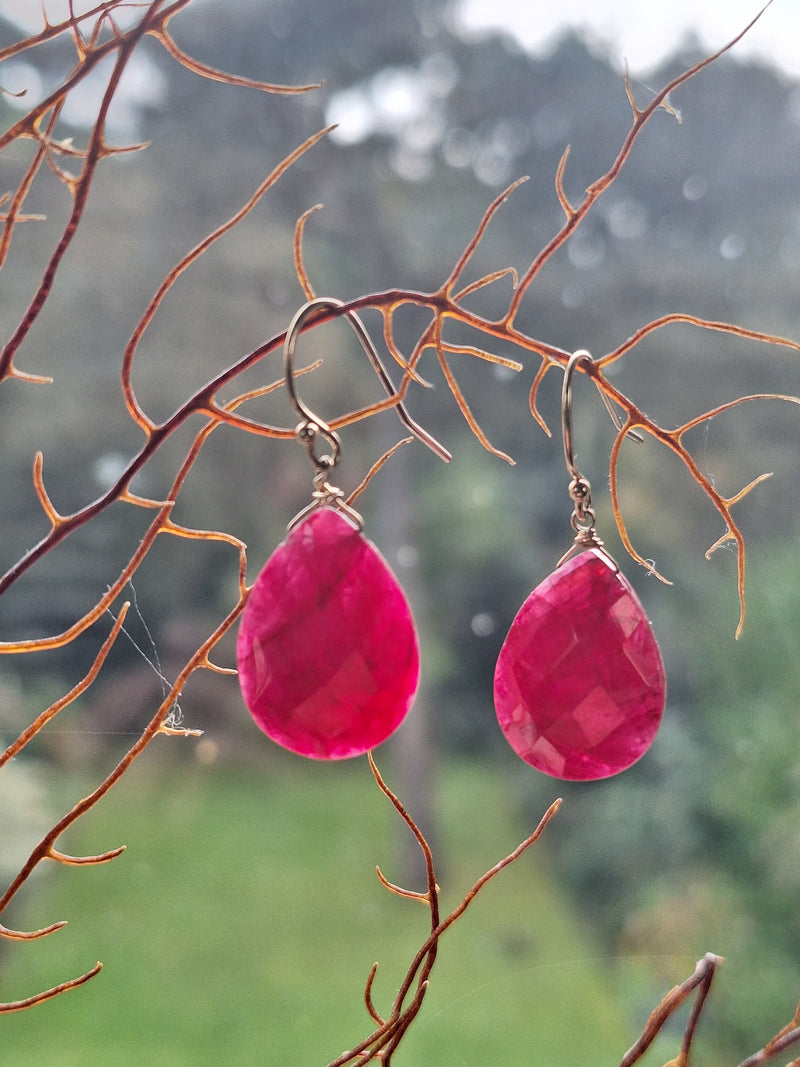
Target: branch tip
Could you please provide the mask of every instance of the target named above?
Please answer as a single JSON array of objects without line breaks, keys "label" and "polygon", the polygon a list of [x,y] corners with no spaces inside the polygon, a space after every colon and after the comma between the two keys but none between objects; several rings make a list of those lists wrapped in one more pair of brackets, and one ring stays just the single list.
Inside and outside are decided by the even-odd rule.
[{"label": "branch tip", "polygon": [[45,927],[32,931],[20,931],[11,929],[0,925],[0,936],[4,937],[11,940],[21,940],[23,941],[36,940],[47,936],[58,931],[68,925],[68,920],[60,920]]},{"label": "branch tip", "polygon": [[383,887],[394,894],[401,897],[414,900],[430,905],[431,898],[429,893],[422,893],[415,891],[408,890],[386,879],[378,865],[376,865],[376,874]]},{"label": "branch tip", "polygon": [[98,865],[109,862],[123,853],[128,846],[123,845],[104,853],[95,855],[78,857],[63,853],[51,846],[47,853],[47,857],[54,861],[70,866]]},{"label": "branch tip", "polygon": [[163,723],[158,727],[158,732],[171,737],[195,738],[203,736],[205,730],[193,728],[174,727]]}]

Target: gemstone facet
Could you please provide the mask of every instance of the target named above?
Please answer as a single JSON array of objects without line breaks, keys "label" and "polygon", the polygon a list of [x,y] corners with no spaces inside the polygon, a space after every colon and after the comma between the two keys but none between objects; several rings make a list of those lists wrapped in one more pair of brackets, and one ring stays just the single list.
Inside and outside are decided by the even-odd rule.
[{"label": "gemstone facet", "polygon": [[237,645],[239,680],[244,700],[258,726],[274,741],[297,754],[318,759],[339,759],[359,755],[384,741],[400,724],[411,706],[419,681],[419,652],[412,614],[399,584],[378,551],[339,510],[322,506],[297,525],[270,557],[255,582],[242,615]]},{"label": "gemstone facet", "polygon": [[666,683],[661,655],[645,611],[632,587],[605,553],[593,547],[569,559],[534,590],[521,607],[502,646],[495,671],[494,694],[497,719],[509,743],[522,759],[552,777],[569,780],[600,779],[619,773],[637,761],[652,744],[660,724],[666,700]]}]

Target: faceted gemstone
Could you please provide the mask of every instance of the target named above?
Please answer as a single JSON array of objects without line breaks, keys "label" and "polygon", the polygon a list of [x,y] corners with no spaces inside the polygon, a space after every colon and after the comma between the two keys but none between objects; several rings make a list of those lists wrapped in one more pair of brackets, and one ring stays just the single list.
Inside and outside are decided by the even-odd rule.
[{"label": "faceted gemstone", "polygon": [[588,780],[608,777],[628,768],[651,746],[660,725],[666,698],[666,684],[660,652],[646,614],[634,590],[607,554],[592,547],[571,558],[532,591],[514,620],[498,657],[493,692],[499,724],[511,746],[523,760],[553,777],[570,780]]},{"label": "faceted gemstone", "polygon": [[384,741],[398,726],[411,706],[419,680],[419,654],[414,623],[402,590],[378,551],[339,510],[322,506],[297,525],[271,556],[256,580],[243,611],[237,645],[239,680],[244,700],[257,724],[273,741],[301,755],[321,759],[339,759],[359,755]]}]

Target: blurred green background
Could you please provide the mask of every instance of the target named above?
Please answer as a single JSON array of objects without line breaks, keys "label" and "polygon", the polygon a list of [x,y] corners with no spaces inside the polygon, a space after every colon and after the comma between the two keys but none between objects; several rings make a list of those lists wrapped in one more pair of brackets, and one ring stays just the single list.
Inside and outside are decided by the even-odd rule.
[{"label": "blurred green background", "polygon": [[[35,989],[59,975],[87,968],[89,945],[106,969],[82,990],[4,1020],[4,1042],[18,1064],[106,1063],[110,1048],[117,1063],[190,1064],[210,1062],[300,1065],[326,1062],[372,1030],[361,996],[369,967],[381,961],[373,993],[378,1008],[387,1010],[411,959],[430,931],[426,908],[393,896],[380,886],[373,870],[377,862],[390,880],[399,878],[394,811],[375,787],[365,761],[346,766],[309,768],[297,760],[270,760],[269,774],[217,774],[200,767],[170,767],[159,758],[160,767],[132,772],[117,792],[71,839],[72,848],[123,837],[132,845],[120,861],[100,870],[59,872],[36,892],[35,909],[25,909],[25,920],[66,909],[71,923],[54,942],[15,947],[3,977],[17,989]],[[632,1018],[618,998],[615,979],[589,925],[570,908],[535,850],[493,882],[442,940],[428,998],[398,1057],[412,1063],[524,1062],[532,1050],[549,1065],[588,1062],[598,1049],[609,1062],[624,1049]],[[446,860],[440,876],[444,914],[457,904],[472,883],[525,836],[501,778],[476,764],[444,768],[436,799]],[[694,961],[674,961],[685,970]]]},{"label": "blurred green background", "polygon": [[[412,390],[408,406],[455,454],[449,469],[417,447],[396,455],[360,500],[368,530],[408,591],[422,635],[424,687],[408,730],[379,757],[388,778],[433,837],[448,903],[526,835],[556,794],[566,803],[542,844],[494,883],[445,939],[428,1001],[397,1059],[410,1064],[617,1062],[661,994],[709,949],[726,957],[700,1033],[707,1067],[743,1059],[788,1020],[800,993],[798,688],[797,407],[754,403],[708,422],[686,440],[721,492],[732,494],[765,470],[776,474],[736,509],[749,544],[748,617],[738,643],[734,553],[702,554],[724,530],[673,458],[651,443],[625,448],[622,504],[636,547],[675,582],[663,587],[624,558],[603,489],[613,428],[590,389],[575,389],[579,466],[593,481],[601,533],[642,596],[665,655],[670,701],[658,743],[635,768],[611,782],[566,786],[540,777],[507,753],[490,705],[493,664],[512,615],[569,544],[569,507],[561,446],[532,423],[526,398],[538,364],[528,359],[520,376],[454,358],[458,380],[491,441],[518,461],[513,469],[488,455],[471,436],[429,356],[430,390]],[[165,270],[234,211],[285,153],[329,120],[342,125],[274,188],[256,212],[181,280],[146,337],[133,372],[139,398],[153,419],[165,418],[191,391],[286,324],[303,298],[291,272],[291,233],[297,214],[324,200],[308,227],[307,264],[319,291],[344,299],[386,287],[435,288],[448,273],[491,198],[520,173],[531,177],[494,220],[473,271],[525,266],[561,223],[552,178],[566,143],[573,144],[565,182],[573,199],[610,164],[630,120],[621,74],[578,39],[566,37],[548,57],[530,58],[506,38],[459,39],[443,3],[384,4],[371,0],[243,2],[193,7],[172,26],[181,45],[207,62],[254,78],[326,84],[310,97],[280,99],[200,81],[147,41],[111,125],[116,141],[151,140],[147,151],[105,161],[78,239],[18,362],[57,381],[51,389],[9,384],[0,393],[2,570],[47,531],[29,479],[34,450],[43,449],[45,484],[62,512],[84,505],[107,486],[142,442],[121,406],[119,354]],[[423,909],[385,894],[372,869],[414,874],[401,833],[363,762],[325,768],[276,753],[250,722],[230,678],[195,675],[180,701],[187,725],[205,729],[202,741],[159,741],[63,845],[68,851],[130,845],[108,868],[44,871],[14,905],[12,922],[30,927],[67,917],[69,928],[34,945],[0,944],[0,999],[16,999],[104,961],[103,975],[57,1002],[3,1020],[3,1043],[23,1065],[115,1062],[323,1064],[368,1031],[360,994],[371,962],[382,960],[375,997],[385,1004],[426,930]],[[518,324],[546,342],[603,354],[647,321],[674,309],[788,336],[798,335],[800,88],[772,71],[727,57],[675,96],[683,122],[659,113],[604,202],[536,281]],[[161,680],[130,641],[119,643],[93,690],[0,775],[0,867],[9,879],[41,831],[111,768],[155,708]],[[747,392],[800,393],[800,367],[794,354],[679,326],[657,333],[621,364],[614,382],[667,427]],[[210,439],[175,511],[176,522],[227,530],[248,542],[252,579],[311,489],[304,450],[222,428]],[[237,560],[227,547],[160,539],[136,577],[130,636],[169,679],[234,601]],[[140,540],[148,516],[120,505],[70,538],[0,599],[0,639],[17,639],[61,631],[99,597]],[[0,661],[0,732],[6,742],[83,674],[109,628],[106,620],[64,651]],[[5,339],[17,323],[70,205],[64,189],[43,175],[26,205],[49,221],[20,228],[3,273],[0,328]],[[303,390],[324,416],[351,409],[379,395],[346,334],[332,328],[327,343],[344,345]],[[349,489],[402,430],[391,414],[345,432],[341,482]],[[159,451],[140,476],[137,488],[155,497],[169,484],[195,425]],[[43,86],[70,67],[72,50],[57,40],[37,56]],[[24,145],[0,154],[0,187],[14,188],[25,162]],[[283,426],[293,417],[279,394],[249,412]],[[511,292],[501,284],[474,301],[483,313],[501,312]],[[648,80],[657,86],[696,57],[690,45]],[[559,381],[543,386],[541,408],[557,432]],[[279,377],[278,363],[245,376],[241,389]],[[397,323],[401,346],[420,325],[410,312]],[[675,1053],[675,1030],[651,1056],[656,1065]],[[64,131],[86,137],[77,100]],[[0,95],[3,124],[19,115]],[[0,41],[19,33],[0,22]]]}]

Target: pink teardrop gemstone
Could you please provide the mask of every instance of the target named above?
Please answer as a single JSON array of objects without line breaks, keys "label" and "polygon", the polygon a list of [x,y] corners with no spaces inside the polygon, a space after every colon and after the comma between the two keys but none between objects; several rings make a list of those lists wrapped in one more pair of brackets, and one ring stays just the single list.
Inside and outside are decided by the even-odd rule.
[{"label": "pink teardrop gemstone", "polygon": [[552,777],[569,780],[600,779],[619,773],[637,761],[652,744],[660,724],[667,696],[663,664],[655,636],[636,593],[608,556],[592,547],[571,558],[533,590],[514,619],[499,656],[494,679],[494,699],[499,724],[511,746],[523,760]]},{"label": "pink teardrop gemstone", "polygon": [[360,755],[384,741],[400,724],[411,706],[419,680],[419,650],[410,608],[396,579],[376,549],[340,511],[322,506],[297,525],[273,553],[258,576],[243,611],[237,645],[239,680],[244,700],[258,726],[274,741],[297,754],[318,759],[339,759]]}]

